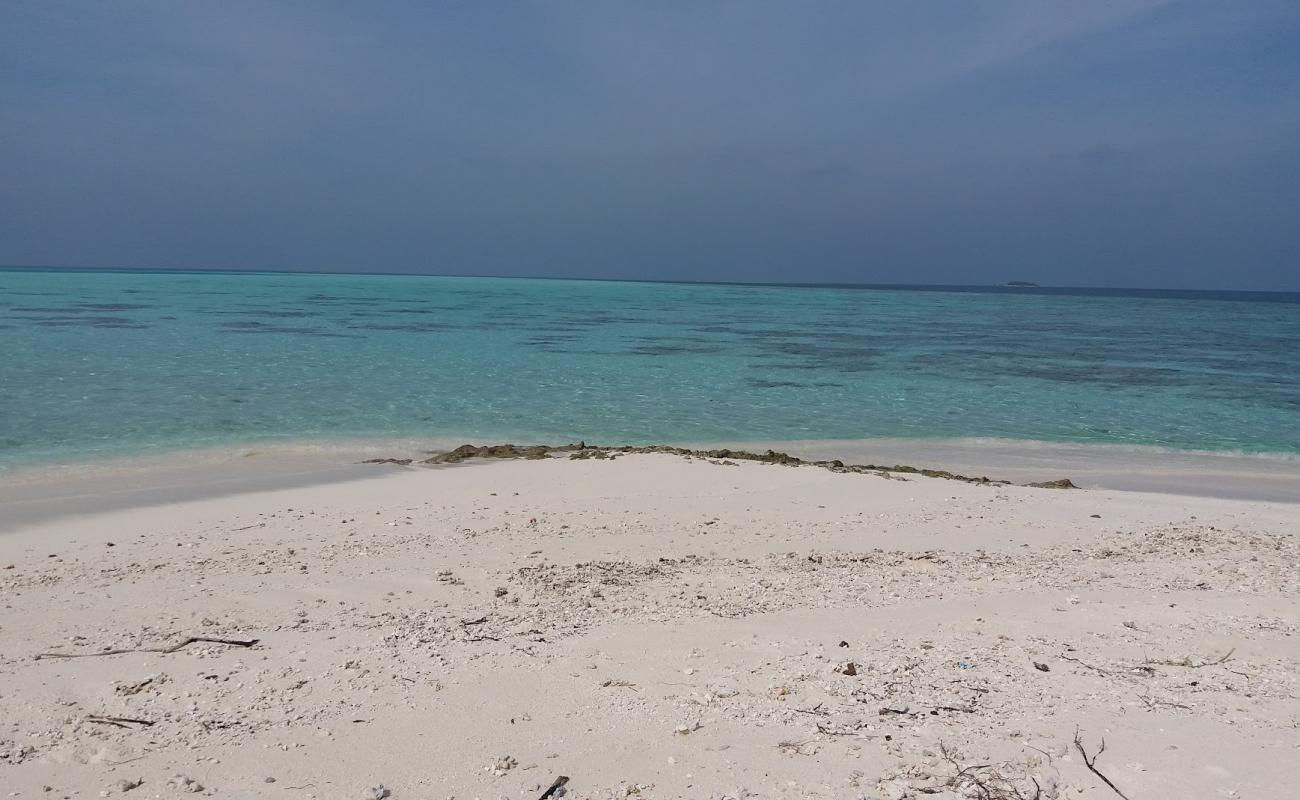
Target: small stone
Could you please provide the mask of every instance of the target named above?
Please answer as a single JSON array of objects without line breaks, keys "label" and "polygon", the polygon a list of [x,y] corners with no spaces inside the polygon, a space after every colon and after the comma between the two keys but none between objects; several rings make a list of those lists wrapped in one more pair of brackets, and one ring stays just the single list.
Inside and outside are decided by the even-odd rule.
[{"label": "small stone", "polygon": [[202,785],[193,779],[182,775],[176,775],[167,783],[171,786],[180,790],[195,793],[201,792],[205,789]]},{"label": "small stone", "polygon": [[268,783],[269,784],[274,783],[276,782],[276,778],[269,776],[268,776],[264,778],[264,783]]},{"label": "small stone", "polygon": [[494,595],[499,598],[508,595],[508,589],[505,587],[497,587],[494,591]]},{"label": "small stone", "polygon": [[113,784],[114,791],[125,793],[141,786],[144,783],[141,777],[136,779],[123,779],[118,781]]},{"label": "small stone", "polygon": [[1033,664],[1034,668],[1042,672],[1050,672],[1050,668],[1047,664],[1035,661]]},{"label": "small stone", "polygon": [[858,675],[856,663],[849,661],[836,665],[833,669],[834,672],[848,676],[854,676]]}]

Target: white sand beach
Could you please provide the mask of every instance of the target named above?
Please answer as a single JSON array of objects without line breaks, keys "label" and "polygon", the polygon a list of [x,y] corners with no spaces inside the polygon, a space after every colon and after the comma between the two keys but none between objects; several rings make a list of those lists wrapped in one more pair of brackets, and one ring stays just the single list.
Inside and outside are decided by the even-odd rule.
[{"label": "white sand beach", "polygon": [[[508,460],[433,467],[372,466],[366,476],[316,485],[149,498],[146,506],[68,500],[68,514],[12,523],[0,537],[0,782],[12,798],[211,796],[233,798],[537,798],[562,774],[569,797],[722,798],[1239,798],[1291,796],[1300,775],[1300,506],[1277,502],[1100,489],[1052,490],[653,454],[601,460]],[[162,653],[191,636],[256,645],[199,641]],[[21,505],[11,491],[0,510]]]}]

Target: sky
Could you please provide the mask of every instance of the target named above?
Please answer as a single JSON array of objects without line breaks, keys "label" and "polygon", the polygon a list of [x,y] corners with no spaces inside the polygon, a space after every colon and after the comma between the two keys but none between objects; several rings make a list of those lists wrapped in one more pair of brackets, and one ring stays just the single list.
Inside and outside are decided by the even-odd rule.
[{"label": "sky", "polygon": [[0,265],[350,271],[727,281],[982,284],[1022,279],[1051,285],[1300,290],[1300,4],[1292,0],[1055,0],[857,2],[357,2],[4,0],[0,7]]}]

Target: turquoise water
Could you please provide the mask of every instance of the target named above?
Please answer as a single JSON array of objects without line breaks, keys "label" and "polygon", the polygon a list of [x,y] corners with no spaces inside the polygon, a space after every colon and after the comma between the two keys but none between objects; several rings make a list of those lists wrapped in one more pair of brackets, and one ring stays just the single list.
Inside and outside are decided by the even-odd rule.
[{"label": "turquoise water", "polygon": [[255,442],[381,437],[460,437],[497,440],[626,442],[967,437],[1145,445],[1183,449],[1300,453],[1300,296],[1025,290],[989,291],[733,286],[396,276],[0,271],[0,464],[69,462],[149,451]]}]

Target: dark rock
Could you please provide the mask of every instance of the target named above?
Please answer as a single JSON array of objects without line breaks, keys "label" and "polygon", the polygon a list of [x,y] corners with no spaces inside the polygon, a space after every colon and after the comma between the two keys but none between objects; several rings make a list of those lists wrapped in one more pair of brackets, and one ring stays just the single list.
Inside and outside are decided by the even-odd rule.
[{"label": "dark rock", "polygon": [[1071,479],[1065,478],[1061,479],[1041,482],[1033,482],[1025,484],[1027,487],[1057,489],[1077,489],[1078,487],[1072,483]]},{"label": "dark rock", "polygon": [[[757,453],[723,448],[704,451],[666,445],[647,445],[595,446],[580,442],[554,446],[543,445],[523,446],[504,444],[485,446],[466,444],[447,452],[435,453],[420,463],[433,464],[455,463],[474,458],[521,459],[537,460],[565,453],[573,460],[596,459],[614,459],[617,455],[656,453],[731,461],[753,461],[766,464],[793,466],[815,466],[837,472],[880,475],[889,478],[891,473],[910,474],[982,485],[1010,485],[1009,481],[963,475],[944,470],[934,470],[903,465],[845,464],[841,459],[812,461],[774,450]],[[1077,488],[1067,478],[1055,481],[1025,484],[1029,486],[1047,488]],[[367,463],[404,463],[399,459],[374,459]]]}]

